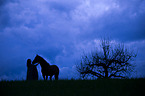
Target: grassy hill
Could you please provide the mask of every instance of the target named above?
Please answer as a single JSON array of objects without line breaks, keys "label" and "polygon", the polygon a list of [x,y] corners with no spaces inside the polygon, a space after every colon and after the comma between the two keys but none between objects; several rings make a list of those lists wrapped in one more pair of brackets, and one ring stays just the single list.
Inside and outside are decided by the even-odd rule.
[{"label": "grassy hill", "polygon": [[0,81],[0,96],[145,96],[145,79],[113,79],[109,80],[103,79],[104,80],[98,79],[100,80],[67,80],[49,81]]}]

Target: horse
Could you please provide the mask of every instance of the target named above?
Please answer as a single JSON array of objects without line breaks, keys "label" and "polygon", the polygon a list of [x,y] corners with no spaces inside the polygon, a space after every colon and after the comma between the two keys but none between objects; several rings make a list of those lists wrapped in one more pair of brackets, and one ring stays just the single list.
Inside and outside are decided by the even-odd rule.
[{"label": "horse", "polygon": [[55,80],[58,80],[59,72],[59,68],[55,65],[51,65],[44,59],[40,56],[38,55],[37,54],[32,63],[33,64],[38,63],[39,65],[40,63],[42,75],[45,81],[46,80],[48,79],[48,76],[50,76],[50,80],[52,80],[52,76],[55,75]]},{"label": "horse", "polygon": [[38,65],[32,65],[31,63],[31,59],[27,59],[27,75],[26,80],[38,80],[38,72],[36,66]]}]

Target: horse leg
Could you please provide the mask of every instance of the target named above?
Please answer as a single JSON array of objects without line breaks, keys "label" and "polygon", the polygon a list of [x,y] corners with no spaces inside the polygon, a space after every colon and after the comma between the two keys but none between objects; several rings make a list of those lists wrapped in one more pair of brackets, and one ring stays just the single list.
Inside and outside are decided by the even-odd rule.
[{"label": "horse leg", "polygon": [[50,76],[50,82],[52,80],[52,76]]},{"label": "horse leg", "polygon": [[55,75],[55,80],[58,80],[58,75]]},{"label": "horse leg", "polygon": [[48,76],[46,76],[46,81],[48,78]]},{"label": "horse leg", "polygon": [[45,79],[45,75],[43,75],[44,81]]}]

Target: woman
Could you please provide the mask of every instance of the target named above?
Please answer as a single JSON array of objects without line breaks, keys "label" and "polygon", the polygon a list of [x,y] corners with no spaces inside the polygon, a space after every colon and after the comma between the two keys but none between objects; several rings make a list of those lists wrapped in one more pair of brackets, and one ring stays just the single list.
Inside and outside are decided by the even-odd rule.
[{"label": "woman", "polygon": [[27,76],[26,80],[38,80],[38,72],[36,66],[39,64],[35,65],[32,65],[31,63],[31,59],[27,59]]}]

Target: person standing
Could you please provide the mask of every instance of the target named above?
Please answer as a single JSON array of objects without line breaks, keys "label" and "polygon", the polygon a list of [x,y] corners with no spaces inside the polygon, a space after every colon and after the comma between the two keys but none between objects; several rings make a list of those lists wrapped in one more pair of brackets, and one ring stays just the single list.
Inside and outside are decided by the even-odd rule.
[{"label": "person standing", "polygon": [[36,66],[39,64],[35,65],[31,64],[31,59],[27,59],[27,75],[26,80],[38,80],[38,72]]}]

